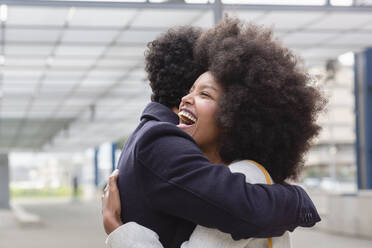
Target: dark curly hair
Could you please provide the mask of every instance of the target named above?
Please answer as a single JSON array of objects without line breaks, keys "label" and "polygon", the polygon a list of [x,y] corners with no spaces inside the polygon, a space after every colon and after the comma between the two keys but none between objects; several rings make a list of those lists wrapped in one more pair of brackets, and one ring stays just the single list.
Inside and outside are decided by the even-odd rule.
[{"label": "dark curly hair", "polygon": [[229,163],[235,160],[248,159],[253,160],[263,165],[269,172],[276,183],[284,183],[286,179],[296,179],[303,166],[303,155],[309,148],[312,140],[318,133],[320,128],[315,122],[318,114],[324,107],[326,102],[319,90],[311,84],[310,78],[299,65],[296,58],[289,49],[283,47],[273,39],[271,30],[252,24],[243,24],[239,19],[226,17],[215,27],[203,34],[197,42],[195,49],[195,54],[201,67],[208,68],[218,83],[223,86],[224,92],[219,103],[220,108],[216,118],[218,124],[222,131],[220,138],[220,154],[223,161]]},{"label": "dark curly hair", "polygon": [[195,63],[193,55],[194,44],[201,34],[201,29],[189,26],[183,26],[170,29],[155,40],[148,43],[145,53],[145,69],[148,74],[148,78],[152,89],[151,101],[158,102],[170,108],[179,106],[182,97],[187,94],[196,79],[202,74],[204,69]]}]

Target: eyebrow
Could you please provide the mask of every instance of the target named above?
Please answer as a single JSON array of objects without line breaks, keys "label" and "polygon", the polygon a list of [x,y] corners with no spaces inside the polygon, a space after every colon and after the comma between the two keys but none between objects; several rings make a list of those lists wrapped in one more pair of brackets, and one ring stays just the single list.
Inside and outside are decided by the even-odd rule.
[{"label": "eyebrow", "polygon": [[209,85],[202,86],[203,90],[205,88],[209,88],[217,92],[219,91],[214,87]]}]

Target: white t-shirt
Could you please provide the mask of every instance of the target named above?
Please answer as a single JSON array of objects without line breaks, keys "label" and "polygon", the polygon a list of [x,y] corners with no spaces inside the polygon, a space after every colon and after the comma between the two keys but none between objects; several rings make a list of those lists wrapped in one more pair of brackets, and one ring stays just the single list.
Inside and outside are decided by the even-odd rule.
[{"label": "white t-shirt", "polygon": [[[207,228],[199,225],[198,224],[191,235],[189,240],[184,242],[181,246],[181,248],[256,248],[290,248],[291,246],[289,232],[285,232],[283,236],[268,239],[258,238],[243,239],[237,241],[233,240],[230,234],[222,232],[216,229]],[[156,233],[149,229],[134,222],[129,222],[118,228],[109,235],[106,241],[107,246],[111,248],[163,248]],[[244,160],[230,164],[229,168],[233,173],[236,172],[244,174],[246,178],[246,182],[250,183],[271,184],[272,180],[267,171],[260,165],[252,161]]]}]

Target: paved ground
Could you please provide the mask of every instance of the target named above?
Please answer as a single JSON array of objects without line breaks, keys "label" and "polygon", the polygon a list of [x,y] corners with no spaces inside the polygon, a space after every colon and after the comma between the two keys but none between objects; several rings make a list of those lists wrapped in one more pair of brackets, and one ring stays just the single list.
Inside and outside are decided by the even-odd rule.
[{"label": "paved ground", "polygon": [[42,220],[42,225],[34,227],[22,227],[16,226],[11,227],[6,230],[0,228],[0,248],[89,248],[105,247],[104,243],[105,235],[103,228],[101,227],[100,210],[99,204],[90,203],[62,202],[56,202],[51,203],[35,204],[28,204],[24,205],[25,210],[40,216]]},{"label": "paved ground", "polygon": [[[104,243],[105,235],[101,226],[100,209],[100,203],[85,202],[53,201],[55,202],[24,203],[21,205],[28,211],[40,215],[43,221],[42,225],[34,227],[21,227],[18,225],[0,225],[0,248],[99,248],[105,247]],[[372,240],[367,240],[357,239],[328,234],[309,229],[299,229],[292,235],[293,247],[296,248],[335,248],[372,248]]]}]

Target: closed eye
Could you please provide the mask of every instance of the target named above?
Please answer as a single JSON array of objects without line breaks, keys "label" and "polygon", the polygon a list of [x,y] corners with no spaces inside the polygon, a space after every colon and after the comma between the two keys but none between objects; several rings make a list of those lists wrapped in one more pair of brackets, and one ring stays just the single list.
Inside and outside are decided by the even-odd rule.
[{"label": "closed eye", "polygon": [[199,93],[203,96],[208,97],[210,97],[211,99],[211,97],[208,93],[204,92]]}]

